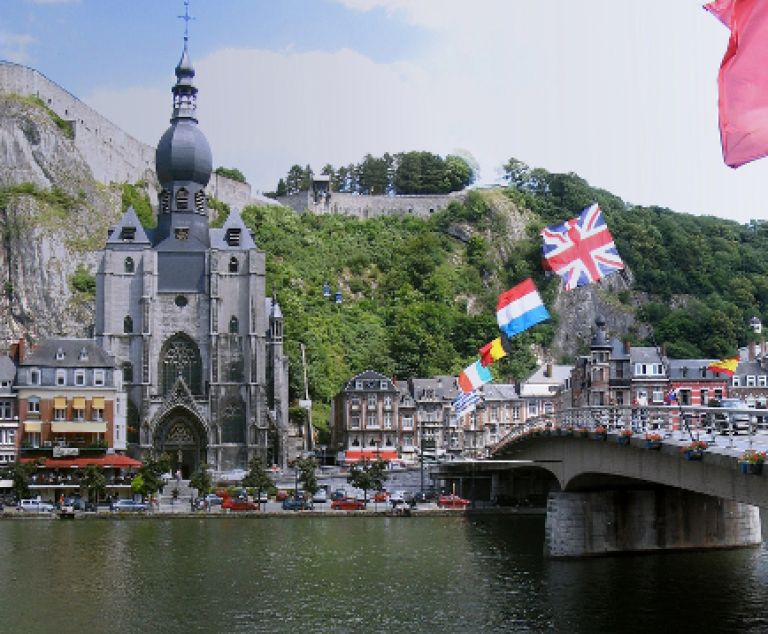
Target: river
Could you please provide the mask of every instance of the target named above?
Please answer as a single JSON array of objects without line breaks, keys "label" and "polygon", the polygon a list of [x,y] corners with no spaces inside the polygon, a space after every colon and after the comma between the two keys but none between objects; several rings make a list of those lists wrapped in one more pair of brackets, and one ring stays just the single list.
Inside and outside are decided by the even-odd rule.
[{"label": "river", "polygon": [[137,519],[0,521],[0,631],[7,632],[436,632],[558,632],[767,631],[768,623],[768,546],[728,551],[662,553],[561,561],[543,559],[543,516],[317,517],[300,516],[248,519]]}]

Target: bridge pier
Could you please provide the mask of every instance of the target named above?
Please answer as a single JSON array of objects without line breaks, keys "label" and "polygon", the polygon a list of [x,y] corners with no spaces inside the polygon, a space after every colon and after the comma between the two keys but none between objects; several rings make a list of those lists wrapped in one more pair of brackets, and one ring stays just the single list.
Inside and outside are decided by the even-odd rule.
[{"label": "bridge pier", "polygon": [[547,505],[545,547],[545,555],[552,557],[576,557],[600,555],[623,552],[677,549],[728,548],[758,545],[762,541],[760,516],[758,507],[669,487],[657,487],[652,489],[585,492],[562,492],[550,493]]}]

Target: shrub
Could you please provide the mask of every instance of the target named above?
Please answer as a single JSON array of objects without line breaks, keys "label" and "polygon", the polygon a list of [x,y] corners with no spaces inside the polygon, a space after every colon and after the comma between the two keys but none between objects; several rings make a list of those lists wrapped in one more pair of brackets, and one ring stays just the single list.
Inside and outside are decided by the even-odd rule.
[{"label": "shrub", "polygon": [[95,295],[96,287],[96,279],[81,263],[70,277],[70,282],[71,286],[74,291],[90,295]]}]

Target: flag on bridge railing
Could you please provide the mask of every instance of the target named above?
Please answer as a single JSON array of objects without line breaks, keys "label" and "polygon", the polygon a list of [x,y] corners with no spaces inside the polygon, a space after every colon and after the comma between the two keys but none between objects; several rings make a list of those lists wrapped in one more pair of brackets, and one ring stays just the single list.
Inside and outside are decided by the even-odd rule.
[{"label": "flag on bridge railing", "polygon": [[723,374],[730,377],[734,375],[738,366],[740,359],[738,355],[711,363],[707,367],[708,370],[716,374]]},{"label": "flag on bridge railing", "polygon": [[455,411],[456,416],[459,417],[469,413],[475,410],[477,405],[480,401],[480,397],[476,390],[466,394],[461,392],[454,400],[452,404]]}]

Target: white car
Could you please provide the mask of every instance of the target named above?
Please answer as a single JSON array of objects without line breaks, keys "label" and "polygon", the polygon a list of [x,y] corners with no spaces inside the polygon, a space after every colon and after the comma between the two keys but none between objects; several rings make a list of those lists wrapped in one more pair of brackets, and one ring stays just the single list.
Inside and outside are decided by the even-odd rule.
[{"label": "white car", "polygon": [[22,512],[40,513],[54,512],[54,505],[50,503],[41,501],[36,499],[21,499],[18,507]]},{"label": "white car", "polygon": [[328,501],[328,497],[326,489],[319,489],[313,496],[313,502],[318,503],[325,503]]},{"label": "white car", "polygon": [[398,491],[394,491],[390,496],[389,500],[393,507],[406,503],[405,496],[405,491],[400,490]]}]

